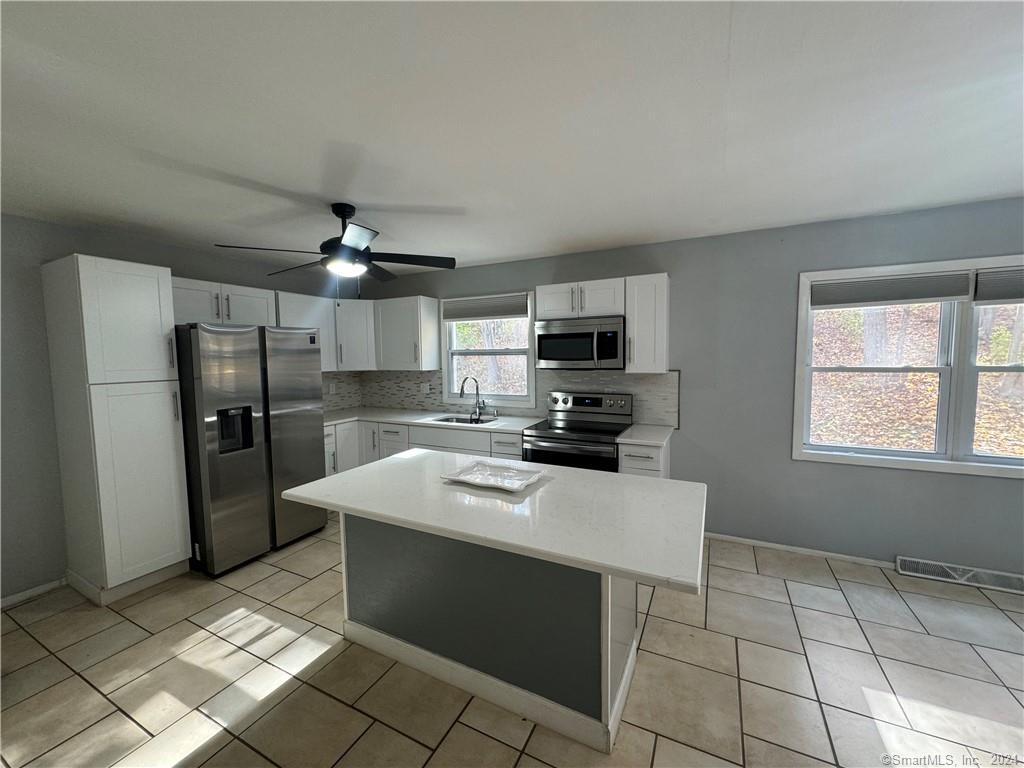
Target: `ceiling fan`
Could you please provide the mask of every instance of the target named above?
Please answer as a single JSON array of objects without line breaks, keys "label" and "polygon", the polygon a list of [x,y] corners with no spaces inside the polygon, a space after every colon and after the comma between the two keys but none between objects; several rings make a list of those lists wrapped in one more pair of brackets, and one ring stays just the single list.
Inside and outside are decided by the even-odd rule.
[{"label": "ceiling fan", "polygon": [[[395,279],[396,275],[380,266],[376,262],[403,264],[446,269],[454,269],[456,265],[455,258],[393,253],[372,253],[368,245],[380,234],[375,230],[350,222],[351,218],[355,215],[356,207],[348,203],[333,203],[330,207],[332,213],[342,221],[342,235],[324,240],[319,247],[321,258],[307,263],[269,273],[268,276],[319,265],[342,277],[358,277],[365,273],[378,280],[387,281]],[[299,250],[231,245],[217,243],[216,247],[236,249],[315,254],[319,252]]]}]

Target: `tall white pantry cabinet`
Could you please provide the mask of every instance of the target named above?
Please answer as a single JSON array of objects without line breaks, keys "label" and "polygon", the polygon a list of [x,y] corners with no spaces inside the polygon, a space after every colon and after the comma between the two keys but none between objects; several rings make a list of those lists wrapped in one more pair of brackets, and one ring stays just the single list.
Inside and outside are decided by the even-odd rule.
[{"label": "tall white pantry cabinet", "polygon": [[[65,519],[68,582],[96,602],[105,603],[146,584],[143,578],[158,571],[184,570],[189,554],[188,520],[170,269],[75,254],[42,266],[46,319]],[[143,580],[134,586],[114,589],[136,579]]]}]

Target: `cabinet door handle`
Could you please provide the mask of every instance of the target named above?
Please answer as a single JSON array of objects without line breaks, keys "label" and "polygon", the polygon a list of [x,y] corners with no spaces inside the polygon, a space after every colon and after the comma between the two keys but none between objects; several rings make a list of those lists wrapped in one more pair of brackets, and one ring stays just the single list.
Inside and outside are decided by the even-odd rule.
[{"label": "cabinet door handle", "polygon": [[400,432],[395,430],[382,430],[382,434],[400,435]]},{"label": "cabinet door handle", "polygon": [[169,358],[170,368],[175,368],[175,361],[174,340],[173,333],[168,339],[168,344]]},{"label": "cabinet door handle", "polygon": [[654,456],[646,455],[634,454],[626,453],[624,457],[631,458],[650,460],[654,460]]},{"label": "cabinet door handle", "polygon": [[331,458],[332,473],[337,473],[337,458],[336,451],[332,451]]},{"label": "cabinet door handle", "polygon": [[581,312],[585,310],[585,291],[583,286],[580,286],[579,288],[580,310]]},{"label": "cabinet door handle", "polygon": [[627,341],[628,345],[628,362],[632,363],[634,359],[633,354],[633,341],[632,337],[628,337]]},{"label": "cabinet door handle", "polygon": [[417,363],[419,362],[418,343],[419,342],[415,342],[413,343],[414,351],[414,362]]},{"label": "cabinet door handle", "polygon": [[371,430],[372,438],[372,449],[376,450],[377,446],[377,433],[376,429]]},{"label": "cabinet door handle", "polygon": [[339,365],[343,364],[343,344],[339,344]]},{"label": "cabinet door handle", "polygon": [[177,392],[172,393],[173,412],[175,421],[180,421],[179,411],[178,396]]},{"label": "cabinet door handle", "polygon": [[502,441],[494,440],[493,443],[495,445],[516,446],[520,445],[518,443],[506,441]]},{"label": "cabinet door handle", "polygon": [[231,318],[230,295],[225,293],[225,298],[226,318],[229,319]]},{"label": "cabinet door handle", "polygon": [[221,318],[220,296],[219,292],[214,294],[214,300],[215,318]]},{"label": "cabinet door handle", "polygon": [[575,287],[571,287],[570,289],[571,311],[574,312],[576,311],[575,302],[575,291],[576,291]]}]

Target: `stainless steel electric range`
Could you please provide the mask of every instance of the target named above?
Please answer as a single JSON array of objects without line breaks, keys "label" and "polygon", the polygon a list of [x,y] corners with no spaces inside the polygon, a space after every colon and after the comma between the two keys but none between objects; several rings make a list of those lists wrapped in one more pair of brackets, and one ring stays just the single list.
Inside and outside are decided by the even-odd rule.
[{"label": "stainless steel electric range", "polygon": [[633,398],[630,394],[548,392],[548,418],[523,430],[523,460],[528,461],[616,472],[618,468],[618,452],[617,437],[632,425]]}]

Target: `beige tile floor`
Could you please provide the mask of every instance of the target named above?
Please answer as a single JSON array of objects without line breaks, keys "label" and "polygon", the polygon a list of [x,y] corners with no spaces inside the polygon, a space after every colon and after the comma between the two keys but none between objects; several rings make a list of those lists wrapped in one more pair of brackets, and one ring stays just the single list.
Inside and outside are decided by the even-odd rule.
[{"label": "beige tile floor", "polygon": [[334,516],[324,531],[214,581],[193,574],[178,577],[100,610],[65,586],[2,613],[2,756],[4,767],[167,766],[318,768],[373,766],[520,768],[695,768],[701,766],[875,766],[892,753],[905,760],[930,756],[957,766],[1007,764],[992,755],[1024,756],[1024,601],[1015,596],[906,578],[880,568],[715,540],[709,546],[709,587],[698,596],[640,586],[638,620],[644,625],[637,669],[613,755],[601,755],[495,706],[341,638],[338,527]]}]

